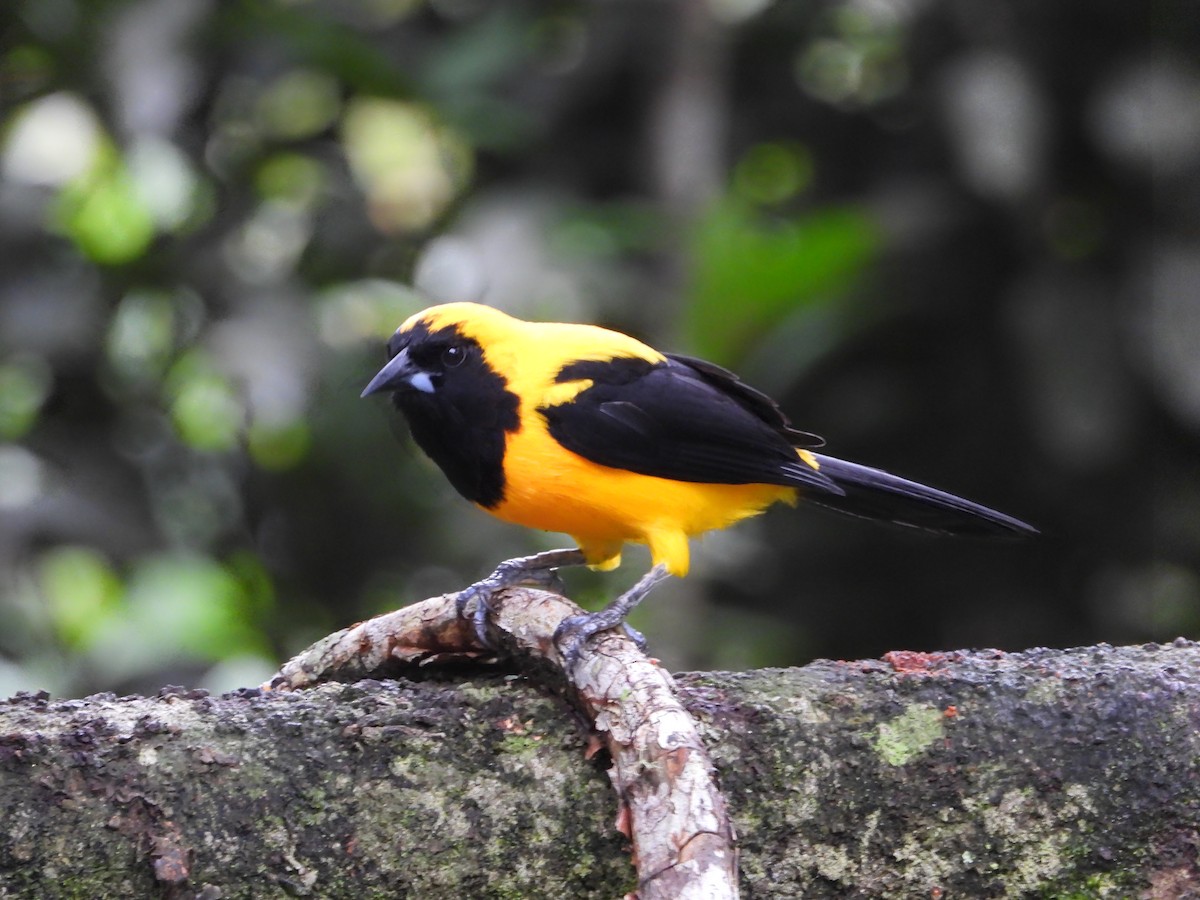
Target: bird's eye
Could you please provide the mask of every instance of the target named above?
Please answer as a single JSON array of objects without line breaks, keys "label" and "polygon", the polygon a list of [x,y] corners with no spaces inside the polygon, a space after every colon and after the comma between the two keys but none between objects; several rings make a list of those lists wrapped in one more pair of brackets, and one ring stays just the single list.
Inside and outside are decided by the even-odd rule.
[{"label": "bird's eye", "polygon": [[453,368],[459,366],[465,361],[467,354],[465,349],[459,346],[452,346],[445,347],[442,353],[441,359],[444,366],[448,368]]}]

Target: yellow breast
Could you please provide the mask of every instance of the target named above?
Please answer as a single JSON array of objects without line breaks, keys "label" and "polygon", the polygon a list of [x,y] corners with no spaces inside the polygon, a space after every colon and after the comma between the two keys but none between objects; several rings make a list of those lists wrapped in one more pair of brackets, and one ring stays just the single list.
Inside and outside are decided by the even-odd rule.
[{"label": "yellow breast", "polygon": [[679,482],[598,465],[563,448],[549,434],[541,414],[534,409],[522,409],[522,431],[509,435],[505,459],[506,488],[504,501],[488,511],[503,519],[529,527],[569,534],[576,540],[591,564],[604,569],[618,564],[623,543],[648,544],[655,563],[664,562],[673,575],[686,575],[689,563],[688,537],[728,525],[758,513],[776,501],[794,502],[797,492],[792,488],[762,484],[734,485]]}]

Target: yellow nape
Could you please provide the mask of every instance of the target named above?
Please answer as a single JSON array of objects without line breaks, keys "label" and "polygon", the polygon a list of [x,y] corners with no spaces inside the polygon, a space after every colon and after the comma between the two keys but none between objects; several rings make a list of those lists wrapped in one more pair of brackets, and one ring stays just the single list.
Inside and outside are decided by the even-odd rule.
[{"label": "yellow nape", "polygon": [[451,326],[483,347],[490,367],[504,376],[508,389],[522,398],[522,417],[539,407],[567,402],[590,385],[586,380],[564,383],[555,382],[558,373],[566,362],[604,361],[627,356],[655,362],[665,361],[663,354],[630,336],[596,326],[582,324],[527,322],[494,308],[475,303],[459,302],[431,307],[413,316],[400,327],[402,332],[421,322],[433,331]]}]

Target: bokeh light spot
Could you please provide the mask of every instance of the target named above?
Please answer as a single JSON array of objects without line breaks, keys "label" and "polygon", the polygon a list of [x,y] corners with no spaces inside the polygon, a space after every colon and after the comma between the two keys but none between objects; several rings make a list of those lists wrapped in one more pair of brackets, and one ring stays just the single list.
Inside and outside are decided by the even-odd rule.
[{"label": "bokeh light spot", "polygon": [[262,130],[273,137],[286,140],[295,140],[311,136],[324,130],[332,124],[340,112],[340,96],[338,83],[329,75],[306,69],[295,69],[279,77],[264,90],[258,101],[258,119]]},{"label": "bokeh light spot", "polygon": [[750,148],[736,166],[734,174],[734,190],[742,199],[761,204],[775,204],[788,200],[807,188],[812,181],[814,167],[811,153],[802,145],[794,142],[780,143],[761,143]]},{"label": "bokeh light spot", "polygon": [[42,464],[35,455],[22,447],[15,445],[0,445],[0,509],[15,509],[29,505],[41,495],[43,482]]},{"label": "bokeh light spot", "polygon": [[429,305],[429,299],[407,286],[382,279],[366,279],[332,286],[320,295],[316,311],[318,328],[322,341],[331,347],[346,347],[390,336],[400,323],[416,312]]},{"label": "bokeh light spot", "polygon": [[371,219],[380,230],[388,233],[418,231],[432,224],[469,180],[472,164],[471,149],[453,130],[435,121],[429,110],[416,104],[380,98],[359,98],[349,103],[342,125],[343,142],[353,175],[366,196]]},{"label": "bokeh light spot", "polygon": [[0,366],[0,438],[13,439],[24,435],[35,423],[51,384],[51,373],[45,361],[39,357],[24,355],[13,358]]},{"label": "bokeh light spot", "polygon": [[168,385],[173,397],[170,410],[171,419],[181,439],[195,449],[209,451],[225,451],[235,447],[245,418],[245,413],[239,398],[233,387],[201,351],[193,351],[183,357],[172,367],[168,377]]},{"label": "bokeh light spot", "polygon": [[284,423],[253,423],[248,431],[248,448],[255,462],[263,469],[278,471],[293,468],[305,458],[311,445],[311,431],[303,418]]},{"label": "bokeh light spot", "polygon": [[122,299],[110,324],[106,344],[106,350],[109,363],[115,372],[127,380],[136,381],[160,378],[169,362],[174,342],[174,308],[171,298],[164,294],[136,290]]},{"label": "bokeh light spot", "polygon": [[129,150],[126,159],[136,196],[160,228],[170,231],[182,226],[194,217],[200,193],[198,180],[187,157],[172,143],[156,138],[144,137],[138,139]]},{"label": "bokeh light spot", "polygon": [[3,173],[6,178],[31,184],[60,185],[83,176],[91,170],[103,136],[99,122],[91,107],[73,93],[59,92],[41,98],[28,104],[14,115],[3,144]]},{"label": "bokeh light spot", "polygon": [[40,558],[38,570],[41,592],[58,638],[70,647],[83,647],[95,632],[97,625],[119,608],[122,589],[121,580],[104,557],[96,550],[85,547],[65,545],[48,551]]},{"label": "bokeh light spot", "polygon": [[56,224],[75,244],[82,254],[99,263],[114,265],[130,262],[142,255],[148,247],[155,233],[155,224],[150,211],[140,198],[138,188],[119,156],[110,148],[100,154],[92,171],[67,185],[59,195],[55,218]]},{"label": "bokeh light spot", "polygon": [[280,153],[268,158],[256,172],[255,185],[259,196],[266,200],[286,203],[305,208],[311,206],[318,197],[326,181],[325,167],[318,161],[300,153]]},{"label": "bokeh light spot", "polygon": [[162,665],[188,659],[214,660],[238,653],[267,657],[270,653],[261,634],[256,630],[253,610],[248,607],[245,588],[240,579],[215,560],[183,554],[162,554],[139,559],[128,579],[119,611],[101,622],[88,642],[92,664],[104,670],[109,679],[127,678]]}]

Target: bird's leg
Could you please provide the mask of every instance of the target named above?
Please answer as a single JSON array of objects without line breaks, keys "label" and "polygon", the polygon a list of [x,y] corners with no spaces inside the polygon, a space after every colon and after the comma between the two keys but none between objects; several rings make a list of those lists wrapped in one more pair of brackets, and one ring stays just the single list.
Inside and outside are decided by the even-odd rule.
[{"label": "bird's leg", "polygon": [[661,582],[670,576],[665,564],[658,563],[632,587],[599,612],[570,617],[562,621],[556,630],[554,638],[568,666],[573,666],[584,642],[596,634],[621,625],[642,650],[645,644],[644,638],[624,621],[626,616]]},{"label": "bird's leg", "polygon": [[562,566],[583,565],[586,561],[581,550],[572,548],[540,552],[530,556],[511,559],[501,563],[492,574],[460,592],[456,600],[456,605],[459,616],[464,616],[467,607],[472,601],[476,603],[473,616],[477,636],[484,646],[490,646],[486,636],[486,618],[490,597],[500,590],[524,583],[532,583],[549,588],[557,587],[558,581],[555,569]]}]

